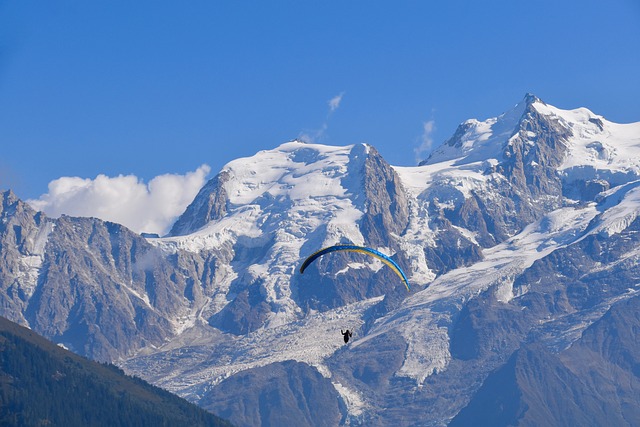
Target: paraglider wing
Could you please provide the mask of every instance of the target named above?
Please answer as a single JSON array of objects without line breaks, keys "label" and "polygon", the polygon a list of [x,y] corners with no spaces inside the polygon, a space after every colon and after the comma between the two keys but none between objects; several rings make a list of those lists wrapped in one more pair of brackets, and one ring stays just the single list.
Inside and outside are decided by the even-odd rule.
[{"label": "paraglider wing", "polygon": [[305,260],[300,268],[301,275],[309,265],[319,257],[331,252],[338,251],[343,251],[356,252],[365,254],[376,257],[392,269],[402,280],[408,291],[410,290],[408,280],[405,274],[396,262],[388,256],[374,249],[366,247],[353,245],[334,245],[320,250],[312,254]]}]

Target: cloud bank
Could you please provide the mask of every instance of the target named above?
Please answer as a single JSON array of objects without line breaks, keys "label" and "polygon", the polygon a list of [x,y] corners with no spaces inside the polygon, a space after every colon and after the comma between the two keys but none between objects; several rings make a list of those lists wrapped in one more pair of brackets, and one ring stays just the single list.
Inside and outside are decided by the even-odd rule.
[{"label": "cloud bank", "polygon": [[52,217],[58,217],[63,214],[74,216],[95,217],[108,221],[119,223],[138,233],[144,232],[166,234],[175,220],[188,206],[205,183],[210,167],[206,163],[197,169],[184,175],[166,174],[155,177],[147,184],[134,175],[120,175],[116,177],[109,177],[101,174],[94,179],[85,179],[77,177],[62,177],[50,182],[48,186],[48,192],[37,199],[26,201],[34,208]]}]

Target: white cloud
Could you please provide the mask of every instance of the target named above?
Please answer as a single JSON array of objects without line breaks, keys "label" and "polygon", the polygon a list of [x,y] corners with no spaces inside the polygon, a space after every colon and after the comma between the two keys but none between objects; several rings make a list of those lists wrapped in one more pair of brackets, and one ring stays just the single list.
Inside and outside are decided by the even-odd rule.
[{"label": "white cloud", "polygon": [[330,109],[330,113],[333,113],[340,106],[344,93],[345,92],[343,92],[329,100],[328,103]]},{"label": "white cloud", "polygon": [[422,134],[420,138],[420,145],[414,149],[415,157],[417,162],[423,161],[426,155],[430,153],[433,146],[433,134],[436,128],[435,124],[435,120],[429,120],[424,122],[423,123],[423,130]]},{"label": "white cloud", "polygon": [[322,126],[318,129],[306,130],[300,133],[297,139],[309,143],[315,143],[320,141],[324,137],[326,132],[328,128],[328,124],[329,120],[332,115],[339,107],[342,101],[344,95],[344,91],[332,98],[327,102],[329,107],[329,111]]},{"label": "white cloud", "polygon": [[205,183],[210,170],[209,165],[202,165],[196,170],[183,175],[173,174],[166,174],[155,177],[147,184],[134,175],[110,177],[101,174],[94,179],[85,179],[77,177],[62,177],[50,182],[48,186],[48,193],[42,195],[36,200],[27,200],[30,205],[52,217],[63,215],[93,217],[122,224],[136,232],[146,232],[166,234],[175,220],[188,206]]},{"label": "white cloud", "polygon": [[324,135],[328,127],[328,123],[327,125],[326,121],[320,129],[312,130],[307,130],[300,133],[297,139],[304,142],[309,143],[315,143],[319,142]]}]

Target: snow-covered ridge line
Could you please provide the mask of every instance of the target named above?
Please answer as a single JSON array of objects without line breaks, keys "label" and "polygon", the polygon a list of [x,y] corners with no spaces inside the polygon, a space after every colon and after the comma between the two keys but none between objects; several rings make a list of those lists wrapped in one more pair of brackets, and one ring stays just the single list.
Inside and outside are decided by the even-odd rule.
[{"label": "snow-covered ridge line", "polygon": [[[503,159],[503,150],[518,129],[518,123],[530,102],[529,108],[551,121],[557,121],[573,135],[567,140],[567,151],[564,162],[558,169],[569,181],[582,178],[598,178],[612,181],[612,186],[640,178],[640,122],[621,124],[611,122],[585,108],[579,108],[572,110],[564,110],[548,105],[536,98],[529,98],[518,104],[511,110],[498,117],[481,121],[474,119],[468,120],[462,124],[458,130],[458,139],[454,136],[451,141],[458,141],[459,145],[450,145],[446,143],[436,149],[423,165],[414,167],[395,167],[407,188],[417,195],[430,187],[432,183],[446,177],[450,177],[455,180],[481,183],[487,179],[486,172]],[[535,139],[536,135],[524,130],[525,139]],[[469,185],[462,184],[460,190],[467,196]]]}]

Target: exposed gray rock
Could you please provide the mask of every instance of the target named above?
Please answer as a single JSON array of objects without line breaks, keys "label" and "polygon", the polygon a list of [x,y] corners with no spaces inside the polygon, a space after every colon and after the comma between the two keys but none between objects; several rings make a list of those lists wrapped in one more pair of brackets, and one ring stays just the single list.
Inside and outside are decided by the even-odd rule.
[{"label": "exposed gray rock", "polygon": [[476,425],[481,426],[533,426],[546,425],[567,426],[580,425],[599,426],[603,425],[634,426],[640,422],[640,347],[637,340],[637,332],[640,328],[640,298],[636,297],[616,304],[600,319],[584,331],[581,338],[568,349],[558,355],[551,354],[545,347],[538,344],[527,345],[513,354],[508,362],[489,376],[470,402],[451,422],[450,426]]},{"label": "exposed gray rock", "polygon": [[453,357],[462,360],[471,360],[475,359],[484,360],[500,355],[510,354],[517,349],[532,327],[533,313],[525,312],[518,306],[514,304],[505,304],[497,301],[493,292],[489,291],[472,300],[463,307],[451,332],[450,352]]},{"label": "exposed gray rock", "polygon": [[[536,110],[534,103],[542,101],[528,94],[518,107],[502,116],[493,125],[494,143],[501,146],[493,149],[500,155],[495,165],[487,164],[484,169],[486,184],[471,191],[471,197],[463,197],[457,187],[459,183],[451,179],[435,182],[425,196],[430,201],[429,212],[435,218],[445,218],[453,224],[477,233],[477,241],[484,247],[490,247],[512,236],[545,213],[564,205],[562,179],[557,169],[565,157],[567,139],[572,136],[571,130],[556,118],[543,115]],[[421,164],[431,164],[450,158],[452,149],[460,150],[460,168],[482,161],[474,151],[465,152],[462,148],[473,128],[471,122],[464,122],[452,137]],[[513,124],[514,115],[520,115]],[[443,197],[448,203],[443,206]]]},{"label": "exposed gray rock", "polygon": [[[358,177],[360,182],[350,183],[343,179],[343,184],[354,197],[354,201],[357,207],[365,213],[360,220],[360,229],[369,245],[374,247],[389,245],[389,236],[402,234],[409,222],[409,199],[397,174],[391,167],[380,155],[374,147],[366,147],[362,145],[356,145],[352,151],[349,167],[349,178]],[[359,158],[364,156],[364,162]],[[368,153],[365,153],[364,149],[368,149]]]},{"label": "exposed gray rock", "polygon": [[[185,283],[175,283],[176,278],[163,255],[153,253],[156,249],[147,244],[145,240],[122,226],[93,219],[63,217],[56,221],[56,226],[47,243],[45,258],[37,290],[29,301],[25,316],[33,329],[56,342],[61,342],[79,353],[100,360],[114,360],[120,356],[129,354],[147,344],[159,345],[172,334],[172,328],[166,317],[178,311]],[[136,266],[136,260],[154,257],[153,264],[142,268]]]},{"label": "exposed gray rock", "polygon": [[[396,173],[374,148],[357,144],[352,151],[349,165],[350,175],[342,183],[349,193],[353,194],[355,205],[365,213],[359,221],[360,229],[368,245],[375,247],[386,245],[398,249],[390,235],[401,233],[406,227],[408,222],[408,197]],[[383,269],[376,272],[366,269],[351,271],[349,275],[336,276],[334,271],[339,271],[355,260],[366,262],[370,260],[366,255],[339,252],[315,261],[299,279],[297,298],[300,307],[326,310],[371,297],[397,292],[406,292],[396,275],[387,269]],[[402,253],[398,252],[394,259],[403,267]]]},{"label": "exposed gray rock", "polygon": [[0,285],[3,291],[1,301],[4,315],[30,327],[51,340],[61,343],[81,354],[102,361],[113,361],[133,353],[144,346],[161,344],[175,333],[174,321],[190,312],[193,307],[198,307],[210,292],[215,268],[211,260],[202,255],[180,252],[170,255],[151,245],[143,238],[120,225],[91,218],[74,218],[66,216],[53,220],[34,210],[18,199],[10,191],[2,194],[0,231],[1,253]]},{"label": "exposed gray rock", "polygon": [[260,284],[253,284],[238,293],[221,311],[210,318],[209,323],[214,326],[223,331],[239,335],[247,334],[260,328],[264,323],[271,311],[269,305],[265,302],[264,297],[260,292]]},{"label": "exposed gray rock", "polygon": [[431,222],[435,228],[435,246],[425,246],[424,251],[426,260],[432,271],[440,275],[457,268],[473,264],[483,258],[481,247],[464,236],[451,223],[447,218],[436,218]]},{"label": "exposed gray rock", "polygon": [[336,426],[344,416],[337,393],[330,380],[323,377],[313,368],[303,363],[292,361],[286,361],[244,371],[230,377],[204,395],[198,404],[239,426]]},{"label": "exposed gray rock", "polygon": [[43,214],[35,211],[28,205],[20,200],[10,190],[0,194],[0,283],[2,315],[22,325],[28,325],[24,315],[24,311],[31,296],[37,287],[39,271],[44,259],[44,246],[53,227],[53,222]]},{"label": "exposed gray rock", "polygon": [[175,222],[169,234],[170,236],[185,235],[196,231],[211,221],[222,218],[226,212],[228,198],[223,184],[229,180],[229,172],[223,171],[207,182],[207,183],[198,193],[192,203],[188,206],[186,210]]},{"label": "exposed gray rock", "polygon": [[404,359],[404,351],[407,345],[403,338],[399,335],[393,334],[383,334],[355,347],[348,345],[338,352],[328,361],[334,376],[334,381],[345,384],[349,384],[361,394],[368,401],[374,403],[373,407],[381,409],[368,412],[355,419],[349,419],[350,425],[384,425],[393,419],[398,419],[398,412],[411,409],[390,403],[396,399],[403,400],[403,392],[396,387],[397,380],[394,376],[396,371],[402,366]]},{"label": "exposed gray rock", "polygon": [[[537,261],[514,281],[514,289],[517,294],[527,287],[528,291],[519,301],[522,306],[532,305],[541,316],[545,313],[552,316],[556,316],[590,309],[615,296],[623,294],[630,288],[637,285],[640,274],[640,267],[633,253],[640,244],[640,219],[636,219],[624,230],[609,237],[601,234],[592,234],[574,244],[558,250]],[[539,301],[544,301],[544,306],[538,306]]]},{"label": "exposed gray rock", "polygon": [[489,376],[472,400],[448,425],[452,427],[469,425],[498,427],[505,426],[539,426],[543,425],[572,426],[624,425],[613,422],[599,409],[600,403],[597,398],[588,392],[581,380],[561,363],[557,356],[550,353],[542,346],[529,346],[517,351],[505,365]]}]

